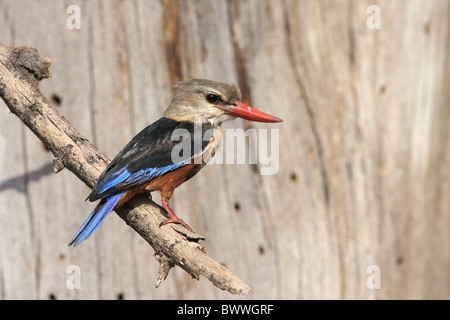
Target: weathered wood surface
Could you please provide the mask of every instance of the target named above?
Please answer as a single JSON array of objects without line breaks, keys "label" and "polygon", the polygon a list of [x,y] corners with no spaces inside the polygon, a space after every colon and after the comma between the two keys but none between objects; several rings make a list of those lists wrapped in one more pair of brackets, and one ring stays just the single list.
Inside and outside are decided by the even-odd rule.
[{"label": "weathered wood surface", "polygon": [[[182,78],[200,77],[239,83],[247,102],[286,121],[269,127],[279,129],[280,171],[274,176],[260,176],[254,165],[210,165],[174,193],[173,210],[207,239],[204,244],[210,256],[225,264],[254,289],[249,299],[347,298],[450,298],[450,139],[450,68],[449,57],[450,1],[437,1],[146,1],[0,1],[0,42],[9,45],[30,45],[52,60],[52,78],[41,83],[42,92],[58,104],[62,114],[111,159],[137,131],[158,118],[171,99],[170,85]],[[0,109],[0,299],[50,299],[108,299],[237,298],[212,286],[205,279],[195,280],[176,268],[158,289],[153,288],[158,269],[152,249],[116,216],[111,215],[93,237],[75,249],[66,245],[95,204],[83,202],[90,190],[67,170],[54,175],[51,166],[52,156],[37,139],[6,107]],[[81,7],[81,30],[68,30],[66,8],[73,3]],[[381,8],[381,30],[366,28],[367,6],[374,4]],[[81,289],[68,289],[66,269],[73,264],[81,268]],[[367,268],[373,264],[381,269],[381,289],[367,288]],[[267,124],[251,124],[240,120],[227,124],[226,128],[268,128]]]},{"label": "weathered wood surface", "polygon": [[[0,96],[12,113],[18,117],[42,142],[55,158],[53,162],[53,170],[56,174],[66,167],[91,189],[100,175],[105,169],[110,160],[100,152],[65,119],[46,97],[42,95],[38,86],[39,81],[50,76],[50,59],[42,57],[36,49],[25,46],[15,47],[10,47],[0,44]],[[179,266],[195,279],[203,276],[212,282],[217,287],[235,294],[247,294],[251,292],[250,288],[224,266],[210,258],[206,253],[204,247],[198,242],[206,238],[176,224],[161,225],[168,215],[161,206],[155,203],[145,194],[130,200],[115,212],[152,247],[156,252],[155,256],[160,264],[158,273],[157,288],[166,277],[174,266]]]}]

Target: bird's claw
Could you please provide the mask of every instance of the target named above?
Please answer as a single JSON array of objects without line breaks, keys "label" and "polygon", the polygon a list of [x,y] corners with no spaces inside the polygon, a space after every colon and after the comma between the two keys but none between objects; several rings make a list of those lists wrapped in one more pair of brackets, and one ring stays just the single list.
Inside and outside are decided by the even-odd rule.
[{"label": "bird's claw", "polygon": [[191,227],[184,222],[183,220],[176,217],[171,217],[167,219],[160,223],[160,227],[167,224],[171,223],[175,223],[183,225],[184,227],[190,231],[192,231]]}]

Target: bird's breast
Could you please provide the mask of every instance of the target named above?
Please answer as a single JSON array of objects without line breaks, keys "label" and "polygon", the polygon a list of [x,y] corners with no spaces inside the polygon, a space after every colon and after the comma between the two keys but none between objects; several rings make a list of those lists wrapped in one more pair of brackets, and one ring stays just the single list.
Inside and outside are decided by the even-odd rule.
[{"label": "bird's breast", "polygon": [[[215,127],[209,130],[213,130],[211,138],[209,143],[203,151],[202,155],[201,156],[201,163],[205,164],[214,156],[217,149],[219,148],[222,141],[223,137],[222,131],[220,127]],[[194,158],[194,162],[195,164],[195,160]],[[198,159],[197,162],[199,162]]]}]

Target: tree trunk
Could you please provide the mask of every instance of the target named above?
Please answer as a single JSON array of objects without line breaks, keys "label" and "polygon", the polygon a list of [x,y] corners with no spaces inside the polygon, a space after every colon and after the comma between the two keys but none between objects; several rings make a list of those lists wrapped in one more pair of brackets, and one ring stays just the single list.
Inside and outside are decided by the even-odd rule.
[{"label": "tree trunk", "polygon": [[[224,128],[256,129],[254,137],[261,139],[262,129],[279,130],[279,142],[271,146],[273,162],[279,157],[279,171],[273,175],[260,175],[263,164],[212,164],[176,190],[172,201],[174,212],[207,239],[202,243],[211,257],[224,264],[254,289],[249,299],[450,299],[450,92],[450,22],[450,2],[445,0],[425,1],[304,1],[296,0],[168,1],[62,1],[0,1],[0,43],[11,46],[27,45],[38,49],[41,54],[52,59],[52,77],[40,83],[42,92],[83,136],[111,159],[140,129],[158,119],[172,98],[172,85],[183,78],[203,78],[236,83],[242,89],[244,102],[285,120],[279,124],[254,124],[238,119]],[[52,169],[53,157],[40,142],[5,106],[0,111],[0,299],[175,299],[236,299],[226,291],[219,290],[201,277],[199,282],[177,268],[157,290],[153,287],[159,269],[152,248],[115,215],[111,215],[88,241],[74,249],[66,245],[95,204],[84,201],[90,190],[66,169],[55,175]],[[81,289],[68,287],[71,266],[78,266],[81,274]],[[68,28],[75,12],[66,10],[71,4],[80,7],[80,29]],[[250,138],[248,149],[256,148],[259,142]]]}]

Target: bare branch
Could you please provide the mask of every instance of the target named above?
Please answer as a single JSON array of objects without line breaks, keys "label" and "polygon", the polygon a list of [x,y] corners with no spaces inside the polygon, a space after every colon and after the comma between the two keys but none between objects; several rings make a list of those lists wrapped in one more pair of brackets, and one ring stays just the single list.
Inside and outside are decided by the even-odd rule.
[{"label": "bare branch", "polygon": [[[55,157],[53,165],[54,172],[59,172],[65,167],[71,171],[88,186],[92,187],[99,176],[109,162],[108,158],[99,152],[89,141],[82,137],[39,91],[38,83],[41,79],[50,77],[49,67],[50,59],[40,56],[36,49],[28,47],[7,47],[0,44],[0,95],[10,110],[24,122],[38,137],[52,153]],[[157,282],[157,286],[166,278],[170,270],[174,265],[178,265],[193,277],[198,279],[201,274],[221,289],[226,290],[234,294],[247,294],[252,290],[230,271],[206,255],[204,248],[198,243],[203,237],[183,229],[176,225],[158,226],[165,218],[165,211],[147,197],[143,195],[134,198],[125,205],[117,210],[118,215],[155,249],[160,263],[160,270]]]}]

